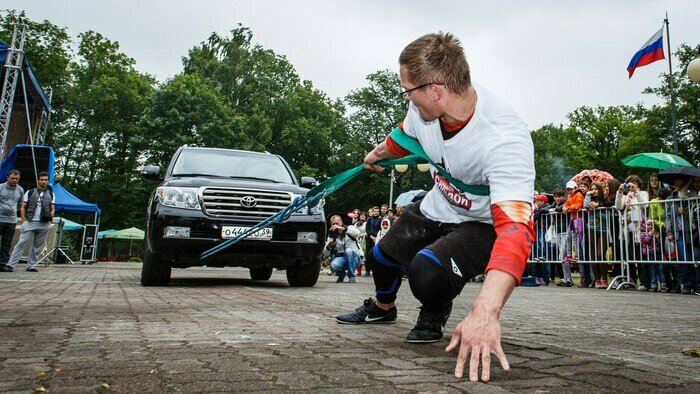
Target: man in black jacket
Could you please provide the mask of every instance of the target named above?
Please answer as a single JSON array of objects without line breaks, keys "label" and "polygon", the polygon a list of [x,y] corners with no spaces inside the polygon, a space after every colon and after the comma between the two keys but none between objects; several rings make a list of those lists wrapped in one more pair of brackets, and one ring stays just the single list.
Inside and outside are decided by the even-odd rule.
[{"label": "man in black jacket", "polygon": [[33,235],[33,241],[32,248],[28,256],[27,267],[27,272],[37,272],[38,257],[44,246],[51,222],[53,220],[55,199],[54,193],[48,186],[48,179],[49,177],[47,172],[42,172],[38,173],[37,187],[26,192],[23,198],[23,203],[20,209],[20,216],[23,223],[20,236],[7,265],[12,271],[22,256],[25,247]]}]

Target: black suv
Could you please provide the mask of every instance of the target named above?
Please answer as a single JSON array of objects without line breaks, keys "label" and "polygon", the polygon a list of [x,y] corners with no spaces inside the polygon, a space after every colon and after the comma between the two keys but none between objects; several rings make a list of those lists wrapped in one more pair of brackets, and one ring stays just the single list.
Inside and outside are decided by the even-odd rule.
[{"label": "black suv", "polygon": [[[274,268],[285,269],[290,286],[313,286],[317,282],[326,233],[326,228],[322,204],[308,211],[297,212],[283,223],[273,223],[212,257],[200,260],[199,255],[284,209],[297,196],[305,195],[316,182],[312,177],[302,177],[300,187],[286,161],[278,155],[237,150],[187,147],[183,146],[175,153],[164,176],[164,180],[155,190],[150,199],[147,211],[147,226],[141,282],[145,286],[160,286],[169,284],[172,268],[199,266],[219,267],[234,266],[250,268],[250,277],[255,280],[268,280]],[[141,169],[141,174],[145,179],[159,180],[159,167],[146,166]]]}]

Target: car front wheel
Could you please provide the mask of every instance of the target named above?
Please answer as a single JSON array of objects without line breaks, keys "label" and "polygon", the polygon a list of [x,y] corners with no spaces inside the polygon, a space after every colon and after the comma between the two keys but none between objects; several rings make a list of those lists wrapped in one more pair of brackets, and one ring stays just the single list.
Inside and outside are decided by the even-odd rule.
[{"label": "car front wheel", "polygon": [[288,282],[291,287],[311,287],[316,284],[319,276],[321,264],[321,258],[314,258],[310,263],[297,265],[286,268]]},{"label": "car front wheel", "polygon": [[142,264],[141,283],[144,286],[166,286],[169,284],[171,275],[172,268],[169,263],[156,255],[148,251],[144,251],[144,259]]},{"label": "car front wheel", "polygon": [[261,268],[250,268],[250,276],[252,280],[256,280],[261,281],[269,280],[272,274],[273,270],[272,268],[263,267]]}]

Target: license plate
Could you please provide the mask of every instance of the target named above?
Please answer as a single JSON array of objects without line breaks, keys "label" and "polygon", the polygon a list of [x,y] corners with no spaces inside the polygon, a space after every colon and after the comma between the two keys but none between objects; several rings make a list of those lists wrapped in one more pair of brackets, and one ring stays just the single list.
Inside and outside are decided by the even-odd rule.
[{"label": "license plate", "polygon": [[[229,226],[222,226],[222,239],[229,239],[238,236],[242,234],[249,229],[249,227]],[[260,229],[246,237],[245,240],[271,240],[273,233],[273,229],[269,227]]]}]

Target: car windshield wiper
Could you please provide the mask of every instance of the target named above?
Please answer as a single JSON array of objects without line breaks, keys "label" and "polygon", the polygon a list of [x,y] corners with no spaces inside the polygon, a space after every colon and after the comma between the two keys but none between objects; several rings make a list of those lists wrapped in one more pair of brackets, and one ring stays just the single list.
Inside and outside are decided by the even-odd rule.
[{"label": "car windshield wiper", "polygon": [[225,178],[230,178],[226,176],[212,174],[198,173],[176,173],[178,174],[174,174],[171,176],[178,177],[201,176],[206,177]]}]

